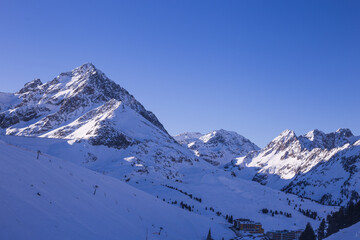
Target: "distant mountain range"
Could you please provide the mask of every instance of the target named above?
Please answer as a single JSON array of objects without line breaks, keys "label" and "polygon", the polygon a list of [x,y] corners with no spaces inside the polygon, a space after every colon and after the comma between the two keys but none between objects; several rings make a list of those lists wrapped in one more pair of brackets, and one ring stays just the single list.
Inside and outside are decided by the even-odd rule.
[{"label": "distant mountain range", "polygon": [[353,135],[349,129],[340,129],[335,132],[326,134],[318,130],[311,131],[304,135],[298,136],[291,130],[286,130],[273,140],[264,148],[258,151],[251,152],[245,156],[232,160],[232,162],[226,165],[226,169],[231,169],[241,176],[271,187],[293,193],[303,197],[311,198],[324,204],[329,204],[334,205],[345,204],[350,200],[359,200],[358,191],[359,187],[357,179],[360,177],[358,173],[360,165],[359,152],[360,138]]},{"label": "distant mountain range", "polygon": [[[340,129],[335,132],[326,134],[318,130],[314,130],[304,135],[298,136],[291,130],[285,130],[264,148],[260,149],[248,139],[234,132],[223,130],[215,130],[206,134],[196,133],[185,133],[171,137],[154,114],[143,107],[130,93],[108,78],[90,62],[68,72],[62,73],[51,81],[42,83],[38,78],[26,84],[15,94],[0,93],[0,125],[2,134],[9,135],[47,138],[68,139],[78,142],[85,141],[92,145],[102,145],[112,148],[123,149],[134,164],[142,168],[141,172],[147,172],[151,169],[162,172],[166,178],[175,178],[178,174],[176,165],[183,163],[190,166],[199,161],[204,161],[229,171],[241,178],[256,181],[265,185],[319,201],[324,204],[332,204],[336,205],[347,202],[351,199],[359,199],[358,180],[360,138],[353,135],[349,129]],[[90,153],[93,159],[98,157]]]}]

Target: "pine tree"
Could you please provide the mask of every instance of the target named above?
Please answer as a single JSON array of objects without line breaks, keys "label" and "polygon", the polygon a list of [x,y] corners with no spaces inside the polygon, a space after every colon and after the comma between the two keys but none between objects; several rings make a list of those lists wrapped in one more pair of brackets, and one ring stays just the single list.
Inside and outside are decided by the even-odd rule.
[{"label": "pine tree", "polygon": [[306,227],[304,231],[301,235],[299,239],[300,240],[316,240],[316,236],[313,229],[310,224],[311,223],[307,223]]},{"label": "pine tree", "polygon": [[338,218],[337,216],[338,220],[338,228],[339,230],[342,229],[346,227],[345,222],[346,222],[345,217],[345,209],[342,207],[341,207],[338,213]]},{"label": "pine tree", "polygon": [[325,238],[325,230],[326,226],[325,219],[323,219],[317,231],[318,240],[321,240]]},{"label": "pine tree", "polygon": [[233,223],[233,216],[231,214],[229,218],[228,216],[228,221],[229,223]]},{"label": "pine tree", "polygon": [[233,225],[236,229],[237,227],[237,221],[233,221]]},{"label": "pine tree", "polygon": [[350,226],[355,223],[356,223],[355,220],[355,205],[351,200],[346,210],[345,222],[346,226]]},{"label": "pine tree", "polygon": [[332,214],[327,216],[327,222],[326,237],[327,237],[337,232],[341,229],[346,228],[360,221],[360,201],[355,204],[351,201],[347,207],[342,207],[336,212],[332,213]]},{"label": "pine tree", "polygon": [[213,238],[211,236],[211,228],[209,228],[209,230],[206,240],[213,240]]},{"label": "pine tree", "polygon": [[338,230],[336,228],[336,224],[333,216],[332,215],[328,215],[327,218],[327,222],[328,224],[326,233],[326,237],[330,236],[332,234],[337,232]]}]

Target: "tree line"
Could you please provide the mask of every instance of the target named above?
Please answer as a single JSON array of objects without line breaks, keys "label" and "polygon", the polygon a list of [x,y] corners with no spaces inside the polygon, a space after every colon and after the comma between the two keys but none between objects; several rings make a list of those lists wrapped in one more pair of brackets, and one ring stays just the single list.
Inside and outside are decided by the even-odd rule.
[{"label": "tree line", "polygon": [[351,201],[346,207],[341,207],[338,211],[328,215],[325,222],[325,219],[323,219],[318,229],[318,239],[320,240],[333,234],[337,232],[342,229],[349,227],[356,223],[360,222],[360,201],[356,203],[355,203]]}]

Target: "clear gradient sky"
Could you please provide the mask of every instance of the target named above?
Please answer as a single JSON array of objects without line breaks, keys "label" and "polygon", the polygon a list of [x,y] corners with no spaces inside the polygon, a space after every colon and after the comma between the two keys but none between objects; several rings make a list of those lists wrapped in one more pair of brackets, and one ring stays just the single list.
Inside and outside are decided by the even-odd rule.
[{"label": "clear gradient sky", "polygon": [[236,131],[262,147],[285,129],[292,129],[299,135],[316,128],[328,132],[347,126],[355,134],[360,135],[360,1],[305,0],[283,1],[256,0],[220,1],[189,1],[185,0],[141,1],[134,0],[122,1],[30,1],[0,0],[0,92],[14,92],[37,76],[44,82],[51,80],[61,72],[68,71],[86,62],[91,62],[113,80],[128,90],[148,109],[154,112],[172,135],[187,131],[205,132],[220,128]]}]

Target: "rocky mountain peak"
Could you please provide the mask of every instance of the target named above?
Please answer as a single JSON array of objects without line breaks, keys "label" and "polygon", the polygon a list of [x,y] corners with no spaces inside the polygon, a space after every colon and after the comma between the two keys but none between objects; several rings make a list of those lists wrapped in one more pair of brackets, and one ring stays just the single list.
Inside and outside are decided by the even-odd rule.
[{"label": "rocky mountain peak", "polygon": [[76,72],[89,72],[96,71],[97,69],[92,63],[88,62],[89,63],[85,63],[78,67],[77,67],[73,70],[71,71],[75,73]]},{"label": "rocky mountain peak", "polygon": [[346,138],[352,137],[354,136],[350,129],[346,128],[340,128],[335,132],[341,136],[348,137]]},{"label": "rocky mountain peak", "polygon": [[176,140],[181,144],[186,146],[194,152],[196,156],[201,157],[208,162],[214,165],[220,165],[228,163],[237,157],[243,156],[252,151],[259,149],[255,144],[241,135],[235,132],[221,129],[219,130],[213,130],[206,134],[194,133],[186,133],[175,136],[175,140]]},{"label": "rocky mountain peak", "polygon": [[285,130],[279,134],[279,136],[275,139],[284,139],[282,140],[287,141],[289,139],[296,137],[296,135],[294,131],[292,130],[287,129]]},{"label": "rocky mountain peak", "polygon": [[279,149],[277,150],[282,150],[286,148],[292,143],[298,140],[298,139],[294,131],[292,130],[286,129],[281,133],[266,146],[264,150],[268,150],[268,149],[272,150],[275,148]]},{"label": "rocky mountain peak", "polygon": [[39,86],[43,84],[42,83],[40,79],[37,78],[25,84],[23,88],[19,90],[19,92],[17,93],[21,94],[27,92],[32,91]]},{"label": "rocky mountain peak", "polygon": [[[73,76],[73,80],[78,81],[89,81],[93,80],[94,76],[95,76],[100,80],[104,81],[109,80],[103,72],[98,69],[91,63],[86,63],[76,68],[71,71],[71,75]],[[113,83],[114,82],[110,80],[107,84],[111,83],[109,82]],[[65,73],[65,75],[68,74],[70,73]]]},{"label": "rocky mountain peak", "polygon": [[297,136],[294,131],[287,129],[280,134],[273,140],[264,148],[268,153],[272,152],[276,149],[276,152],[283,151],[290,147],[293,149],[298,149],[298,151],[308,150],[309,151],[316,148],[322,149],[326,149],[330,150],[334,148],[340,147],[347,143],[352,143],[359,138],[354,137],[349,129],[340,129],[335,132],[325,133],[317,129],[310,131],[304,135]]},{"label": "rocky mountain peak", "polygon": [[316,139],[325,137],[325,133],[317,129],[313,129],[315,130],[309,131],[306,135],[305,133],[305,137],[312,141],[316,140]]},{"label": "rocky mountain peak", "polygon": [[245,141],[245,138],[242,136],[236,133],[236,132],[219,129],[221,130],[216,130],[209,132],[209,133],[202,136],[199,139],[205,143],[212,144],[241,144],[241,142]]},{"label": "rocky mountain peak", "polygon": [[303,136],[301,136],[303,144],[309,149],[317,148],[326,149],[330,150],[334,148],[340,147],[347,143],[352,143],[355,139],[354,135],[352,133],[349,129],[343,128],[344,129],[339,129],[335,132],[327,133],[327,134],[323,132],[316,129],[309,132]]}]

